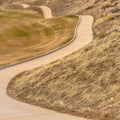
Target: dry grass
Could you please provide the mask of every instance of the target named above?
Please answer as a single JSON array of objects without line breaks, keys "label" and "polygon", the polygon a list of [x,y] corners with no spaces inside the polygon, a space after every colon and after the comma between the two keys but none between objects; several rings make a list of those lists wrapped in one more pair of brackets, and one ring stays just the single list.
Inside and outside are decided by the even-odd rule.
[{"label": "dry grass", "polygon": [[[72,38],[74,34],[74,30],[78,20],[78,18],[74,16],[68,16],[51,19],[49,20],[45,19],[40,15],[39,14],[26,11],[23,12],[21,11],[0,10],[0,57],[0,66],[12,63],[39,55],[45,53],[58,47],[68,42]],[[61,35],[62,33],[62,37]]]},{"label": "dry grass", "polygon": [[[20,74],[13,79],[8,86],[8,94],[14,98],[28,103],[52,109],[58,111],[76,115],[97,120],[120,120],[120,11],[120,4],[119,0],[98,0],[94,1],[90,0],[87,2],[82,0],[81,4],[73,4],[66,8],[62,8],[66,11],[78,13],[85,14],[90,14],[95,16],[95,22],[93,26],[94,34],[94,39],[92,43],[70,55],[60,60],[54,62],[49,65],[29,71]],[[87,7],[90,1],[90,7]],[[73,7],[77,8],[75,12]],[[57,12],[56,15],[61,13]],[[79,1],[81,0],[76,0],[76,2]],[[84,8],[83,10],[82,5]]]}]

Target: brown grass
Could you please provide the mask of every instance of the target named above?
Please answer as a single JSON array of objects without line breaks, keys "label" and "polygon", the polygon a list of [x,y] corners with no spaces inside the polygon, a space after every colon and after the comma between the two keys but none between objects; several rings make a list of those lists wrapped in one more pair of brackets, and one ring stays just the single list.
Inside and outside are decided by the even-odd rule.
[{"label": "brown grass", "polygon": [[[76,24],[77,24],[78,18],[74,16],[70,17],[70,16],[61,17],[48,20],[43,18],[41,15],[29,12],[28,14],[27,11],[22,12],[18,11],[0,10],[0,57],[0,66],[12,63],[39,55],[45,53],[58,47],[68,42],[73,37]],[[62,37],[61,35],[62,33]]]},{"label": "brown grass", "polygon": [[[81,4],[75,4],[81,0],[77,0],[71,4],[68,8],[61,8],[65,10],[61,14],[65,13],[71,13],[90,14],[95,17],[95,22],[93,26],[94,34],[94,39],[92,43],[70,55],[60,60],[54,62],[49,65],[29,71],[23,73],[17,76],[12,80],[8,86],[8,94],[14,98],[25,102],[39,106],[45,107],[54,110],[67,113],[97,120],[120,120],[120,11],[120,4],[119,0],[95,0],[97,1],[90,0],[87,2],[82,0]],[[61,7],[58,12],[54,13],[57,15],[60,14]],[[62,3],[57,0],[58,4],[62,6]]]}]

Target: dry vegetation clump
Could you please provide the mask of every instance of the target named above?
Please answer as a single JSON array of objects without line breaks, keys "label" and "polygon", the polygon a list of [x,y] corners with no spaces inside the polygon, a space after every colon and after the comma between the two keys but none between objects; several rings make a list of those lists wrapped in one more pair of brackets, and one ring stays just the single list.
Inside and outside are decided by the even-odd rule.
[{"label": "dry vegetation clump", "polygon": [[[58,47],[70,41],[74,34],[75,27],[78,21],[78,17],[74,16],[66,16],[57,18],[49,19],[51,20],[45,19],[42,16],[42,15],[29,11],[29,9],[39,10],[38,9],[37,7],[32,7],[23,11],[7,10],[0,10],[0,57],[0,66],[1,66],[12,63],[39,55],[45,53]],[[61,35],[62,33],[62,37]]]},{"label": "dry vegetation clump", "polygon": [[[68,56],[52,63],[44,67],[39,68],[29,71],[23,73],[17,76],[9,83],[7,93],[14,98],[28,103],[58,111],[76,115],[97,120],[120,120],[120,13],[119,8],[120,0],[96,0],[90,5],[92,6],[84,9],[83,10],[81,5],[84,3],[84,7],[89,1],[91,4],[93,0],[88,0],[88,2],[81,1],[80,8],[77,13],[84,14],[92,14],[95,18],[95,22],[93,26],[94,34],[94,38],[93,42],[83,48]],[[71,11],[73,12],[72,5],[71,7]]]}]

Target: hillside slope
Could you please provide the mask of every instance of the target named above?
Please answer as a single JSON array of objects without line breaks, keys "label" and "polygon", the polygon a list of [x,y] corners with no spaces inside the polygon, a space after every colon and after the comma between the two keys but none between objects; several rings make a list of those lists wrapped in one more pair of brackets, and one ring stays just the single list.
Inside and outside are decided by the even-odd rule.
[{"label": "hillside slope", "polygon": [[[120,118],[120,74],[120,14],[120,4],[119,0],[95,0],[83,1],[77,0],[81,3],[75,5],[76,0],[73,4],[68,7],[60,8],[65,10],[61,12],[53,12],[57,15],[67,13],[91,14],[95,17],[95,21],[93,26],[94,34],[94,39],[92,43],[70,55],[49,65],[45,66],[29,71],[20,74],[13,79],[8,86],[8,94],[14,98],[32,104],[71,114],[82,116],[87,118],[91,118],[97,120],[119,120]],[[59,0],[57,1],[59,4]]]},{"label": "hillside slope", "polygon": [[[29,58],[34,57],[52,50],[58,47],[63,45],[69,41],[70,41],[74,34],[75,27],[78,21],[78,17],[74,16],[67,16],[50,19],[44,19],[42,15],[41,14],[35,13],[31,10],[31,12],[29,9],[23,10],[14,10],[4,9],[4,11],[1,7],[0,12],[0,27],[1,25],[0,32],[0,66],[1,66],[17,62],[18,61],[24,60]],[[61,35],[62,33],[62,37]]]}]

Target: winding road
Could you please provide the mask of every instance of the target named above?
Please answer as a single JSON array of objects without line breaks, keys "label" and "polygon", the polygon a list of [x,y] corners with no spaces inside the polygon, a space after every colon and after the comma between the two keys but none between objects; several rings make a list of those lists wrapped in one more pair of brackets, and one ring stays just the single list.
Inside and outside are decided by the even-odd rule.
[{"label": "winding road", "polygon": [[21,4],[23,8],[27,8],[31,6],[27,4]]},{"label": "winding road", "polygon": [[[81,21],[76,31],[76,36],[73,42],[67,46],[52,53],[42,57],[23,63],[19,64],[9,67],[0,70],[0,120],[86,120],[86,119],[78,117],[65,114],[38,107],[20,102],[10,98],[6,93],[6,88],[11,79],[16,75],[21,72],[27,70],[32,69],[38,67],[42,65],[45,65],[54,61],[58,59],[66,56],[76,51],[82,47],[88,44],[92,41],[93,37],[92,26],[94,18],[92,16],[86,15],[82,15],[84,16],[79,16]],[[52,14],[50,9],[44,6],[39,7],[42,9],[45,18],[52,18]]]}]

